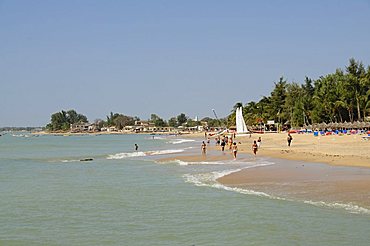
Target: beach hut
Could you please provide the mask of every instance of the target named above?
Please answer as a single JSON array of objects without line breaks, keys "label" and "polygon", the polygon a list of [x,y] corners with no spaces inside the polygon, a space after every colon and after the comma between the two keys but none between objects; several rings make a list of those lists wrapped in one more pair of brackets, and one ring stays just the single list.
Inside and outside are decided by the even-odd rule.
[{"label": "beach hut", "polygon": [[350,129],[352,126],[353,125],[349,122],[344,121],[346,122],[343,123],[343,127],[347,129]]}]

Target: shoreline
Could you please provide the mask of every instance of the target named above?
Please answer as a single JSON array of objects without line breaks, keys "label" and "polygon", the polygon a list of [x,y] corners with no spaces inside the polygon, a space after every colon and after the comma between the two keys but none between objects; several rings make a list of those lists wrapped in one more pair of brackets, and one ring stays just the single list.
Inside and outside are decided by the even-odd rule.
[{"label": "shoreline", "polygon": [[[340,207],[351,210],[353,206],[360,206],[359,209],[369,213],[370,209],[370,142],[362,139],[360,135],[330,136],[315,137],[311,135],[304,135],[292,134],[293,140],[291,147],[287,147],[286,138],[287,134],[281,133],[273,134],[254,134],[250,137],[237,137],[235,142],[239,142],[239,153],[249,154],[251,158],[239,157],[240,161],[253,161],[257,162],[263,157],[273,158],[276,163],[272,165],[249,168],[229,174],[217,179],[219,183],[228,187],[252,190],[265,193],[273,196],[316,204],[324,203],[336,207]],[[219,147],[215,146],[215,142],[212,138],[207,151],[207,157],[201,156],[199,146],[199,155],[191,156],[180,156],[169,158],[165,161],[177,160],[192,162],[233,160],[229,150],[225,151],[226,155],[218,155],[220,152]],[[255,158],[253,155],[251,147],[253,140],[257,140],[258,136],[262,138],[262,145]],[[205,137],[199,134],[191,136],[199,140]]]},{"label": "shoreline", "polygon": [[[244,153],[253,155],[251,145],[252,147],[253,140],[257,140],[260,136],[262,139],[261,147],[257,153],[257,157],[262,156],[288,160],[319,163],[323,163],[336,166],[365,167],[370,169],[370,142],[362,139],[363,135],[342,135],[320,136],[316,137],[311,134],[292,134],[293,138],[292,144],[288,148],[286,138],[288,133],[267,133],[265,134],[254,134],[250,137],[246,136],[236,138],[235,140],[238,144],[239,153]],[[202,139],[204,140],[204,133],[199,133],[197,134],[190,134],[186,136],[187,138]],[[212,149],[216,149],[214,137],[209,140]]]}]

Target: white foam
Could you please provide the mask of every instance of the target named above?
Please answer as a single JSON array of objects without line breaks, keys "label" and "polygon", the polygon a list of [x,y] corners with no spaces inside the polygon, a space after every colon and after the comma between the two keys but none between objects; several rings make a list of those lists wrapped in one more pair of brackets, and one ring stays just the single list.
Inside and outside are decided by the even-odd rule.
[{"label": "white foam", "polygon": [[171,141],[170,142],[170,143],[175,144],[180,144],[188,142],[193,142],[196,140],[190,139],[176,139]]},{"label": "white foam", "polygon": [[146,153],[149,155],[160,155],[169,154],[180,153],[186,151],[183,149],[168,149],[170,150],[166,150],[150,151]]},{"label": "white foam", "polygon": [[187,182],[193,183],[199,186],[210,186],[214,187],[214,185],[221,185],[216,180],[222,177],[223,177],[232,173],[238,172],[244,169],[269,165],[271,165],[274,163],[260,163],[262,164],[258,164],[242,168],[227,170],[219,171],[215,171],[210,173],[190,174],[185,174],[184,177],[185,177]]},{"label": "white foam", "polygon": [[304,203],[314,205],[314,206],[325,207],[340,209],[343,209],[351,213],[358,214],[370,214],[370,209],[364,208],[360,206],[350,203],[347,204],[334,202],[333,203],[320,201],[304,201]]},{"label": "white foam", "polygon": [[204,161],[198,162],[189,162],[178,160],[174,160],[176,161],[172,161],[170,162],[175,162],[180,165],[182,166],[195,165],[222,165],[226,163],[216,161],[214,162],[208,162]]},{"label": "white foam", "polygon": [[166,139],[164,137],[156,136],[151,136],[153,137],[148,137],[145,139],[152,139],[161,140]]},{"label": "white foam", "polygon": [[184,149],[171,149],[167,150],[150,151],[146,152],[133,152],[119,153],[111,155],[108,156],[107,159],[122,159],[136,157],[153,156],[158,155],[162,155],[178,153],[185,151]]},{"label": "white foam", "polygon": [[[203,186],[216,188],[248,195],[253,195],[261,197],[265,197],[271,199],[281,200],[288,201],[293,201],[297,202],[297,200],[280,197],[271,195],[264,192],[256,191],[248,189],[235,187],[229,187],[217,182],[217,179],[236,172],[240,171],[244,169],[269,165],[273,165],[274,163],[267,162],[259,164],[242,168],[230,170],[225,170],[220,172],[216,172],[196,174],[187,174],[183,175],[186,182],[191,183],[197,186]],[[332,208],[339,209],[343,209],[351,213],[360,214],[370,214],[370,209],[359,206],[355,204],[350,203],[346,204],[342,203],[334,202],[333,203],[320,201],[302,201],[306,204],[314,205],[315,206]],[[188,166],[188,163],[184,164]]]},{"label": "white foam", "polygon": [[192,183],[197,186],[204,186],[211,187],[219,189],[223,189],[229,191],[237,192],[243,194],[254,195],[263,197],[267,197],[273,199],[282,199],[283,201],[283,198],[275,197],[266,193],[245,189],[233,187],[229,187],[221,184],[216,181],[218,179],[229,174],[241,171],[243,169],[235,169],[233,170],[225,170],[220,172],[216,172],[200,174],[186,174],[183,176],[188,183]]},{"label": "white foam", "polygon": [[106,158],[109,159],[122,159],[134,157],[139,157],[146,156],[146,153],[142,152],[131,152],[127,153],[119,153],[112,155],[110,155]]},{"label": "white foam", "polygon": [[60,162],[67,163],[74,162],[78,162],[81,160],[63,160]]}]

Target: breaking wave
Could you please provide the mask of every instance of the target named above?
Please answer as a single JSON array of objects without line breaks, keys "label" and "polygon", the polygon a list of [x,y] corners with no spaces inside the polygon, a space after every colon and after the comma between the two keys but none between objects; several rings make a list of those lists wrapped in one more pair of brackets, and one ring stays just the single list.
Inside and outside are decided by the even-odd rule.
[{"label": "breaking wave", "polygon": [[[226,190],[226,191],[230,191],[248,195],[253,195],[266,198],[279,200],[295,202],[301,202],[315,206],[322,207],[347,210],[345,211],[356,214],[363,214],[370,215],[370,209],[362,207],[358,205],[350,203],[346,204],[344,203],[332,202],[316,201],[298,200],[276,196],[262,192],[244,188],[232,187],[226,186],[218,182],[217,183],[217,179],[233,173],[241,171],[241,170],[256,167],[271,165],[274,163],[264,163],[237,169],[230,170],[218,171],[208,173],[192,174],[184,174],[183,177],[187,183],[191,183],[197,186],[203,186]],[[189,166],[189,163],[185,164]]]},{"label": "breaking wave", "polygon": [[322,207],[326,207],[339,209],[343,209],[351,213],[358,214],[366,214],[370,215],[370,209],[365,208],[351,203],[345,204],[346,203],[331,202],[333,203],[328,202],[318,201],[304,201],[304,203],[316,206]]},{"label": "breaking wave", "polygon": [[186,151],[183,149],[171,149],[167,150],[150,151],[144,152],[131,152],[119,153],[111,155],[108,156],[107,159],[122,159],[136,157],[152,156],[161,155],[171,154],[180,153]]},{"label": "breaking wave", "polygon": [[193,142],[196,140],[190,139],[174,139],[176,140],[171,140],[170,143],[175,144],[180,144],[189,142]]}]

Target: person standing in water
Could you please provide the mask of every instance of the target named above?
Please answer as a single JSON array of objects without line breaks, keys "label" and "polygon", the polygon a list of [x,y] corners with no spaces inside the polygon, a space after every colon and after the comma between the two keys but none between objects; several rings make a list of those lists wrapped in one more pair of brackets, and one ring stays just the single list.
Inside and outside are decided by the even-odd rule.
[{"label": "person standing in water", "polygon": [[223,153],[225,148],[226,143],[225,143],[224,139],[222,140],[220,146],[221,144],[221,149]]},{"label": "person standing in water", "polygon": [[201,147],[202,155],[206,155],[206,144],[203,140]]},{"label": "person standing in water", "polygon": [[135,144],[135,151],[138,151],[138,146],[139,145]]},{"label": "person standing in water", "polygon": [[238,143],[234,142],[232,148],[234,160],[236,160],[237,153],[238,149],[237,144]]},{"label": "person standing in water", "polygon": [[257,142],[254,140],[254,142],[252,146],[252,149],[255,156],[256,156],[256,155],[258,148]]}]

